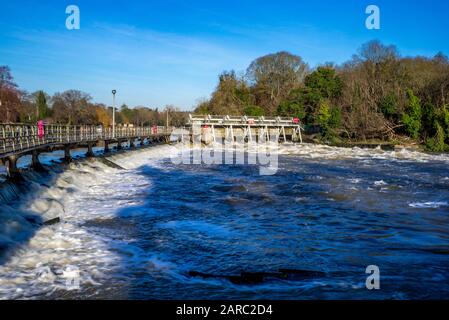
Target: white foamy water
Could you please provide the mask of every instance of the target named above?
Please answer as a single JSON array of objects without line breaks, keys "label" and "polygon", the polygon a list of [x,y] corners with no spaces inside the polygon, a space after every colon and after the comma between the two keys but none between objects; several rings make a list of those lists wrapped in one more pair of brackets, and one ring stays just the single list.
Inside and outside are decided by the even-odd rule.
[{"label": "white foamy water", "polygon": [[[340,160],[349,159],[357,159],[370,164],[372,160],[388,160],[398,162],[412,162],[425,163],[435,161],[439,161],[449,163],[449,153],[437,154],[426,153],[408,149],[402,149],[391,151],[382,150],[380,147],[373,149],[365,149],[357,147],[351,148],[334,147],[330,146],[305,143],[304,144],[290,143],[279,144],[271,143],[263,146],[262,151],[269,150],[270,153],[276,153],[279,155],[292,155],[310,159]],[[236,150],[245,150],[246,152],[253,153],[257,152],[258,148],[254,144],[245,145],[237,143]],[[219,143],[201,147],[202,150],[208,152],[215,149],[220,152],[224,150],[222,144]],[[185,151],[185,146],[178,145],[178,147],[171,147],[171,154],[176,154]],[[199,147],[195,147],[195,150],[200,149]]]},{"label": "white foamy water", "polygon": [[[99,286],[108,278],[118,264],[118,257],[110,248],[110,239],[91,233],[83,226],[85,222],[96,219],[105,220],[116,217],[117,211],[136,204],[135,194],[146,191],[151,188],[151,181],[145,180],[133,170],[143,165],[154,165],[169,152],[167,145],[128,153],[113,155],[108,159],[127,169],[119,170],[106,165],[99,160],[89,160],[71,164],[66,171],[56,177],[49,188],[41,187],[39,194],[27,195],[19,204],[15,204],[11,207],[5,206],[0,207],[0,242],[7,244],[16,244],[13,254],[0,268],[0,298],[5,299],[31,298],[35,296],[52,295],[57,289],[66,290],[67,275],[71,274],[67,268],[75,265],[80,271],[80,282],[86,285]],[[37,229],[30,239],[22,243],[21,238],[32,232],[33,227],[25,221],[24,216],[36,215],[46,221],[57,217],[61,218],[61,223],[51,226],[45,226]]]},{"label": "white foamy water", "polygon": [[287,143],[280,146],[279,152],[282,154],[289,154],[302,156],[307,158],[342,159],[379,159],[403,161],[414,161],[418,162],[439,161],[444,161],[449,163],[449,154],[430,154],[412,150],[404,149],[393,151],[385,151],[379,148],[373,149],[364,149],[356,147],[352,148],[344,148],[312,144],[304,144],[300,145],[291,143]]},{"label": "white foamy water", "polygon": [[415,208],[419,208],[423,209],[430,208],[434,208],[432,209],[443,207],[449,207],[449,203],[447,202],[413,202],[415,203],[410,203],[409,206]]}]

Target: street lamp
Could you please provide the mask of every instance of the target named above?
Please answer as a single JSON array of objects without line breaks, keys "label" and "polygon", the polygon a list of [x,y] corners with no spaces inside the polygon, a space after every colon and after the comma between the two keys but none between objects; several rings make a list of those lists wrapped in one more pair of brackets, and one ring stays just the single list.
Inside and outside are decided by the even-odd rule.
[{"label": "street lamp", "polygon": [[113,129],[112,128],[113,134],[112,132],[112,137],[115,138],[115,96],[117,92],[115,89],[113,91],[112,89],[113,99],[113,121],[112,125]]}]

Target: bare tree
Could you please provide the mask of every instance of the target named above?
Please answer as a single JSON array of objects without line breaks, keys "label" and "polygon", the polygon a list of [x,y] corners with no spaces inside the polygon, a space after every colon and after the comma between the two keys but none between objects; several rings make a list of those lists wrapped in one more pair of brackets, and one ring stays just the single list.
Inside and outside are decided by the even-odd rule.
[{"label": "bare tree", "polygon": [[248,69],[246,74],[250,82],[254,89],[254,93],[257,98],[257,104],[265,108],[268,114],[273,114],[281,101],[288,97],[291,90],[299,86],[302,82],[307,74],[309,69],[307,64],[303,62],[302,58],[287,52],[279,52],[274,54],[270,54],[259,58],[252,62]]},{"label": "bare tree", "polygon": [[94,106],[90,102],[92,99],[89,94],[75,90],[69,90],[62,93],[55,94],[52,99],[53,118],[55,122],[69,124],[95,124],[97,121],[96,111]]},{"label": "bare tree", "polygon": [[18,120],[20,115],[21,99],[21,92],[17,90],[17,86],[14,82],[9,66],[0,66],[0,121],[5,122],[14,122]]},{"label": "bare tree", "polygon": [[219,82],[216,89],[212,95],[208,108],[209,112],[215,114],[222,114],[237,115],[242,114],[245,107],[253,103],[254,99],[251,94],[249,87],[244,80],[243,77],[239,78],[233,70],[229,72],[223,72],[219,77]]}]

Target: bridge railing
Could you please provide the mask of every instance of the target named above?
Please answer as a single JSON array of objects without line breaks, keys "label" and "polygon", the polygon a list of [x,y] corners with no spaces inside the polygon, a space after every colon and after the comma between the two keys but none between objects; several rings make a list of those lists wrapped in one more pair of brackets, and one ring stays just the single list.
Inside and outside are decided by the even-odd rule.
[{"label": "bridge railing", "polygon": [[44,125],[43,132],[39,132],[39,126],[30,124],[0,124],[0,155],[3,154],[34,148],[42,145],[62,143],[60,144],[71,143],[94,142],[100,140],[105,140],[122,139],[136,137],[147,137],[160,134],[169,134],[172,129],[163,127],[116,127],[114,136],[113,129],[109,127],[82,125]]},{"label": "bridge railing", "polygon": [[225,115],[227,116],[207,115],[189,115],[189,125],[197,124],[212,125],[257,125],[264,126],[268,125],[283,126],[296,126],[300,125],[300,120],[292,117],[266,117],[262,116],[258,117],[246,116],[233,116]]}]

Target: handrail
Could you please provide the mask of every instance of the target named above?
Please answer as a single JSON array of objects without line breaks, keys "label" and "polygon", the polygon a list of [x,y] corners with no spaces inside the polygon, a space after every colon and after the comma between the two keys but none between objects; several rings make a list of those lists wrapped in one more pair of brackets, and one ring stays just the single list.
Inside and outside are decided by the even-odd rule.
[{"label": "handrail", "polygon": [[233,116],[225,115],[227,116],[209,115],[194,115],[190,114],[188,123],[189,125],[196,124],[203,124],[232,125],[230,124],[241,125],[253,124],[260,125],[275,125],[296,126],[300,125],[300,120],[292,117],[266,117],[262,116],[258,117],[246,116]]},{"label": "handrail", "polygon": [[64,144],[113,140],[131,138],[146,137],[160,135],[165,135],[171,133],[172,128],[158,127],[154,126],[150,127],[116,127],[114,135],[111,127],[107,127],[87,125],[64,125],[52,124],[44,125],[43,131],[40,135],[38,125],[31,124],[9,123],[0,123],[0,155],[29,149],[48,144]]}]

